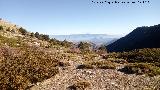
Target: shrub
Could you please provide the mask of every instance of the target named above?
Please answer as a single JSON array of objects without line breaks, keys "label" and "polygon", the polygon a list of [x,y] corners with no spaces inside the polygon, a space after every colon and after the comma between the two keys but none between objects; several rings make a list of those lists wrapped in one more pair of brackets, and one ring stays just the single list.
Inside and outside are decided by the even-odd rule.
[{"label": "shrub", "polygon": [[90,83],[86,81],[80,81],[75,84],[71,86],[69,86],[69,89],[74,90],[84,90],[91,85],[90,84]]},{"label": "shrub", "polygon": [[40,40],[42,40],[49,41],[50,40],[49,35],[40,34],[37,32],[33,35]]},{"label": "shrub", "polygon": [[31,33],[30,34],[31,37],[35,37],[34,33],[33,32]]},{"label": "shrub", "polygon": [[90,51],[91,46],[92,45],[86,42],[80,42],[78,45],[78,49],[79,47],[82,52],[86,52]]},{"label": "shrub", "polygon": [[26,35],[27,34],[27,30],[25,30],[25,29],[21,27],[20,29],[19,27],[19,31],[22,35]]},{"label": "shrub", "polygon": [[121,71],[122,71],[129,74],[135,74],[140,75],[145,74],[151,76],[153,76],[160,75],[160,68],[154,65],[155,64],[143,63],[133,63],[135,64],[130,64],[124,67]]},{"label": "shrub", "polygon": [[68,40],[65,40],[61,42],[61,45],[65,47],[71,47],[72,45],[72,43],[67,41]]},{"label": "shrub", "polygon": [[54,39],[50,39],[50,41],[49,41],[51,45],[60,45],[61,43],[58,39],[57,41],[54,37]]},{"label": "shrub", "polygon": [[68,62],[60,62],[57,64],[61,67],[65,67],[70,66],[70,63]]},{"label": "shrub", "polygon": [[7,31],[11,31],[11,28],[8,27],[6,30]]},{"label": "shrub", "polygon": [[94,65],[98,68],[103,69],[116,69],[116,65],[114,63],[106,61],[101,61],[97,62],[93,62],[90,64]]},{"label": "shrub", "polygon": [[81,64],[83,65],[79,65],[78,64],[77,69],[93,69],[94,67],[92,65],[88,64]]},{"label": "shrub", "polygon": [[95,49],[95,52],[101,56],[103,56],[107,54],[107,50],[105,45],[103,45],[99,46],[99,47]]},{"label": "shrub", "polygon": [[42,33],[41,38],[42,36],[42,40],[48,41],[50,39],[49,36],[50,35],[43,35]]},{"label": "shrub", "polygon": [[13,38],[8,38],[0,35],[0,45],[5,45],[3,44],[13,47],[15,47],[19,44],[21,44],[21,41],[17,40]]},{"label": "shrub", "polygon": [[101,45],[98,49],[98,50],[107,51],[107,49],[105,45]]},{"label": "shrub", "polygon": [[118,53],[112,52],[114,53],[109,53],[105,56],[107,57],[104,57],[104,59],[113,58],[121,58],[123,57],[118,57],[119,53]]},{"label": "shrub", "polygon": [[37,31],[35,34],[35,37],[39,39],[40,37],[40,35]]},{"label": "shrub", "polygon": [[141,63],[142,62],[147,63],[145,62],[149,63],[153,63],[157,62],[160,63],[160,48],[154,48],[150,49],[146,48],[147,49],[133,50],[134,51],[120,53],[118,56],[118,58],[122,58],[127,60],[127,61],[132,63],[136,62]]},{"label": "shrub", "polygon": [[3,30],[3,26],[0,26],[0,30]]},{"label": "shrub", "polygon": [[109,58],[108,61],[109,61],[120,64],[127,64],[128,62],[126,60],[122,59],[117,59]]},{"label": "shrub", "polygon": [[54,38],[55,39],[51,38],[49,42],[52,43],[54,43],[58,41]]}]

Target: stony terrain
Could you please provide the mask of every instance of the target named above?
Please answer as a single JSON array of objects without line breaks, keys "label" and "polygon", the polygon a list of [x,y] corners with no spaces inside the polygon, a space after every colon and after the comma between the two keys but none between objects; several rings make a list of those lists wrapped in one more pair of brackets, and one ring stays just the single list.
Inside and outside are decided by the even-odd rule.
[{"label": "stony terrain", "polygon": [[82,82],[85,81],[90,83],[91,85],[84,90],[160,90],[160,76],[153,77],[149,77],[144,75],[126,74],[124,74],[123,72],[117,71],[125,65],[119,65],[116,70],[108,69],[76,69],[76,67],[86,61],[80,58],[77,58],[77,60],[68,60],[68,61],[70,64],[70,66],[64,67],[60,67],[59,69],[60,73],[56,75],[56,76],[42,82],[38,83],[30,89],[33,90],[73,90],[69,88],[69,87],[78,82]]}]

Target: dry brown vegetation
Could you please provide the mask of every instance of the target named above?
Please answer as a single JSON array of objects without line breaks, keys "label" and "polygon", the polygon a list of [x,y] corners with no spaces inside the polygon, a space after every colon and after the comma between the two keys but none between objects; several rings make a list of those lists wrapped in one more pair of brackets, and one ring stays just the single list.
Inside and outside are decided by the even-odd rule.
[{"label": "dry brown vegetation", "polygon": [[135,50],[128,52],[110,54],[112,57],[116,58],[120,58],[126,60],[129,64],[125,66],[122,70],[123,71],[126,73],[135,74],[133,73],[138,74],[145,74],[151,76],[153,76],[160,75],[160,50],[159,48],[155,48],[149,49],[150,48],[147,48],[143,49]]},{"label": "dry brown vegetation", "polygon": [[[65,41],[61,42],[57,40],[51,39],[49,39],[48,35],[38,34],[37,37],[39,38],[34,37],[34,32],[31,36],[24,28],[16,28],[19,33],[23,35],[25,35],[25,37],[22,36],[13,38],[8,38],[6,34],[5,36],[0,35],[0,90],[10,90],[10,89],[14,90],[21,89],[25,89],[30,88],[30,87],[38,82],[41,82],[45,80],[50,78],[58,73],[58,67],[60,66],[62,67],[69,66],[69,63],[59,62],[59,59],[64,59],[63,54],[61,53],[57,53],[57,50],[60,50],[60,48],[65,47],[69,47],[72,43]],[[8,31],[3,28],[4,27],[6,28],[7,27],[11,29],[12,28],[9,27],[13,25],[8,25],[6,26],[1,26],[2,33],[10,34],[10,30]],[[34,45],[34,43],[36,43],[40,45]],[[59,48],[56,46],[60,45]],[[48,46],[50,47],[45,47]],[[55,49],[55,53],[54,51]]]},{"label": "dry brown vegetation", "polygon": [[58,61],[52,56],[51,55],[53,54],[45,53],[47,52],[43,49],[33,47],[21,48],[1,47],[0,50],[0,58],[1,56],[0,65],[0,88],[1,90],[16,89],[25,89],[31,85],[49,78],[53,76],[58,73],[58,69],[55,67],[58,65]]},{"label": "dry brown vegetation", "polygon": [[117,56],[117,58],[122,58],[126,60],[131,63],[136,63],[134,62],[141,63],[139,62],[149,63],[153,63],[157,62],[160,63],[160,48],[154,48],[148,49],[150,48],[146,48],[144,49],[135,50],[128,52],[118,53]]},{"label": "dry brown vegetation", "polygon": [[160,68],[154,65],[155,64],[141,63],[134,63],[126,65],[123,69],[120,70],[122,71],[129,74],[135,74],[140,75],[145,74],[151,76],[153,76],[160,75]]},{"label": "dry brown vegetation", "polygon": [[17,40],[13,38],[7,38],[3,36],[0,35],[0,46],[5,45],[12,46],[10,47],[15,47],[22,43],[22,42]]}]

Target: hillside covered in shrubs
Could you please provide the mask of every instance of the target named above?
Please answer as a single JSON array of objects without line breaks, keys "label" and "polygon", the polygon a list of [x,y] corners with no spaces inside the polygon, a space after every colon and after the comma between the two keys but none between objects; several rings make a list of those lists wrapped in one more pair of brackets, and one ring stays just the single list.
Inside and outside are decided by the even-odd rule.
[{"label": "hillside covered in shrubs", "polygon": [[124,72],[129,73],[144,74],[144,73],[151,76],[160,75],[160,49],[158,48],[153,48],[151,49],[148,48],[144,49],[134,50],[129,52],[117,53],[116,59],[117,58],[125,59],[129,64],[122,69]]},{"label": "hillside covered in shrubs", "polygon": [[61,58],[58,50],[63,48],[70,47],[71,47],[72,43],[71,42],[63,41],[61,42],[55,39],[50,39],[48,35],[40,34],[38,32],[34,33],[31,33],[21,27],[18,27],[9,23],[4,21],[0,21],[0,89],[3,90],[16,90],[20,89],[23,90],[28,88],[32,86],[36,83],[48,79],[52,77],[58,73],[58,66],[64,63],[59,62],[58,58],[59,59]]},{"label": "hillside covered in shrubs", "polygon": [[92,44],[87,42],[79,42],[78,44],[74,44],[65,40],[61,41],[51,38],[47,35],[36,32],[28,32],[25,28],[10,23],[0,19],[0,90],[114,90],[159,90],[160,84],[160,48],[152,48],[138,49],[127,52],[107,53],[107,48],[103,45],[96,47],[92,46]]},{"label": "hillside covered in shrubs", "polygon": [[137,28],[127,35],[126,36],[119,39],[113,43],[107,46],[108,51],[113,52],[119,52],[128,51],[136,49],[151,48],[160,48],[160,41],[159,43],[160,35],[160,25],[153,25],[155,26],[145,27],[139,27]]}]

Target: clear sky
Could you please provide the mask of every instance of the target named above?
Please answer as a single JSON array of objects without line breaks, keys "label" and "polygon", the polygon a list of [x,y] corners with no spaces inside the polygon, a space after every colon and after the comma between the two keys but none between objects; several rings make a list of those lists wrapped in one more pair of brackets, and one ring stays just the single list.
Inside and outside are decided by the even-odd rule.
[{"label": "clear sky", "polygon": [[[0,0],[0,18],[2,18],[6,20],[14,23],[24,27],[25,28],[29,31],[34,32],[38,31],[38,32],[46,34],[100,34],[126,34],[130,32],[137,27],[144,26],[150,26],[158,24],[160,24],[160,0],[149,0],[150,2],[151,3],[139,4],[141,3],[133,4],[111,4],[109,5],[108,3],[98,4],[92,3],[91,0]],[[116,0],[119,1],[138,1],[138,0]],[[116,1],[114,0],[106,0],[109,1]],[[94,1],[101,1],[99,0],[93,0]],[[143,1],[144,0],[140,0],[139,1]]]}]

